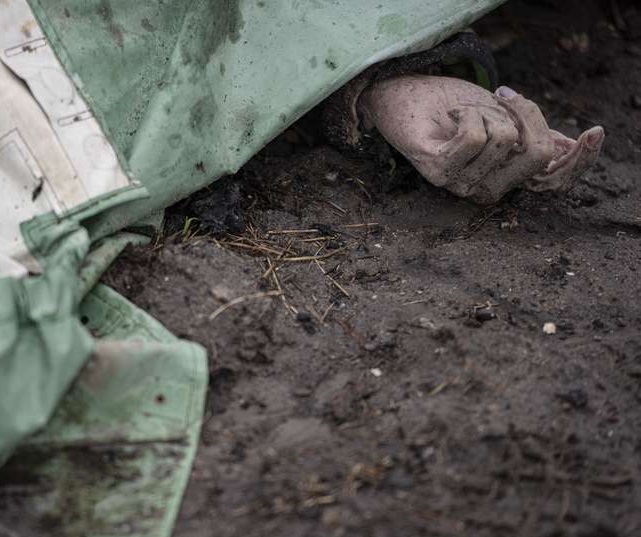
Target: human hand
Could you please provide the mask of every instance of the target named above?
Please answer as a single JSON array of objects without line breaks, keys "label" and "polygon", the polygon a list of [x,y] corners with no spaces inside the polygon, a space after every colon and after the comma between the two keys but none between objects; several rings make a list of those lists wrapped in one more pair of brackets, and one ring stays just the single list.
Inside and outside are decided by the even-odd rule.
[{"label": "human hand", "polygon": [[480,203],[494,203],[513,188],[520,187],[535,191],[552,190],[567,190],[597,159],[604,137],[603,127],[593,127],[574,140],[549,128],[538,106],[507,87],[501,87],[494,94],[474,84],[455,78],[413,75],[394,78],[375,84],[361,95],[358,106],[366,128],[376,127],[386,140],[406,157],[427,180],[452,192]]}]

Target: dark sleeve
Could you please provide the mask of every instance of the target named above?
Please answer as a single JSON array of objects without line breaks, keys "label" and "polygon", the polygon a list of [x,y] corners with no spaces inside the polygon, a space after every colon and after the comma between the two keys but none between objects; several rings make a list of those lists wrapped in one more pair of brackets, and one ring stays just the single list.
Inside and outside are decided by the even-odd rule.
[{"label": "dark sleeve", "polygon": [[323,130],[328,141],[339,149],[351,151],[365,149],[356,105],[360,95],[369,85],[394,77],[412,74],[451,76],[468,79],[485,87],[489,90],[494,90],[497,83],[496,67],[489,47],[473,32],[462,32],[443,42],[432,49],[385,61],[371,66],[325,100],[322,116]]}]

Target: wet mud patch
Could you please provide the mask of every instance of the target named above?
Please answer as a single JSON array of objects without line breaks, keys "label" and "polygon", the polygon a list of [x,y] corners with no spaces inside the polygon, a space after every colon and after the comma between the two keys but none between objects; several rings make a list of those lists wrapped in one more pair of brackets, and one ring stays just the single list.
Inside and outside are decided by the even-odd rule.
[{"label": "wet mud patch", "polygon": [[101,0],[99,4],[98,11],[99,15],[104,21],[108,29],[117,45],[122,48],[124,43],[124,35],[121,27],[115,20],[110,0]]},{"label": "wet mud patch", "polygon": [[194,64],[202,69],[208,64],[218,47],[227,40],[235,44],[240,38],[240,33],[244,25],[243,19],[240,7],[240,0],[220,0],[214,4],[209,0],[200,0],[190,9],[192,10],[183,30],[186,40],[181,44],[182,59],[185,64]]},{"label": "wet mud patch", "polygon": [[[177,466],[182,456],[180,446],[149,443],[142,445],[108,445],[54,449],[50,446],[33,447],[20,450],[20,455],[10,459],[0,471],[0,530],[3,535],[33,537],[64,534],[70,537],[76,537],[113,531],[116,517],[118,530],[124,534],[153,534],[166,514],[166,502]],[[133,505],[130,500],[132,492],[137,498]]]}]

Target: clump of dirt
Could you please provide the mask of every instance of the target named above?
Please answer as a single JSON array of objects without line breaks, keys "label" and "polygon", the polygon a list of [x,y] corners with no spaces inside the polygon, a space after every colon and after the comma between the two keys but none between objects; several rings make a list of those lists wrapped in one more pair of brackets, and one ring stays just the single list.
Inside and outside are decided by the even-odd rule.
[{"label": "clump of dirt", "polygon": [[185,225],[159,249],[139,249],[122,256],[104,280],[163,322],[172,332],[205,345],[211,357],[210,397],[197,460],[175,532],[176,536],[342,535],[357,536],[631,536],[641,534],[641,301],[641,190],[639,175],[641,128],[641,37],[638,32],[639,8],[624,3],[511,1],[478,25],[495,45],[501,80],[541,104],[552,126],[572,136],[594,123],[605,126],[607,134],[602,160],[568,196],[515,193],[498,205],[484,209],[425,184],[398,158],[384,164],[354,159],[316,143],[297,125],[253,160],[233,180],[241,191],[247,230],[211,238]]}]

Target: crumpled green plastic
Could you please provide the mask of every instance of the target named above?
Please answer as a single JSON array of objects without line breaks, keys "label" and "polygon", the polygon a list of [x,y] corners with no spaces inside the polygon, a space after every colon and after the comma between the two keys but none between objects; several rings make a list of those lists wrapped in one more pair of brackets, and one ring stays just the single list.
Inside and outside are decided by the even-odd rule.
[{"label": "crumpled green plastic", "polygon": [[20,279],[6,278],[0,280],[0,412],[0,465],[20,440],[44,426],[63,395],[94,348],[94,340],[81,322],[79,315],[79,280],[75,277],[89,249],[89,238],[85,228],[68,223],[58,226],[58,238],[49,245],[44,275]]},{"label": "crumpled green plastic", "polygon": [[[176,338],[157,322],[106,286],[97,284],[81,302],[78,313],[86,332],[97,338],[89,359],[45,428],[25,442],[0,471],[0,490],[7,485],[0,507],[0,519],[5,527],[17,510],[23,515],[9,527],[18,535],[21,530],[30,535],[64,535],[68,537],[132,535],[154,537],[170,534],[197,448],[208,375],[205,351],[198,345]],[[20,369],[24,386],[33,368],[26,366]],[[25,406],[33,415],[38,410],[25,401]],[[43,367],[42,372],[56,373],[56,368]],[[40,525],[46,521],[50,529],[43,532]],[[17,495],[10,493],[19,484]],[[37,487],[23,486],[35,482]]]}]

